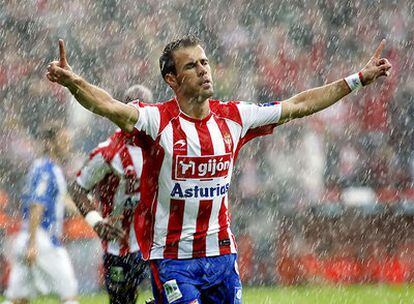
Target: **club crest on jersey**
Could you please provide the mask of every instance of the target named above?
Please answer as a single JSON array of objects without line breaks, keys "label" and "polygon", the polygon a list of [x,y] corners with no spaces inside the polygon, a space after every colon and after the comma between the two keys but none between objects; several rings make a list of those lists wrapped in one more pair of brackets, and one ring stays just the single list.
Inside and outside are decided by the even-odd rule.
[{"label": "club crest on jersey", "polygon": [[223,177],[227,177],[231,163],[231,153],[215,156],[187,156],[177,155],[175,161],[175,174],[174,179],[178,180],[197,179],[202,180]]},{"label": "club crest on jersey", "polygon": [[230,134],[225,134],[223,138],[224,138],[224,140],[225,144],[228,149],[231,149],[232,144],[232,140]]}]

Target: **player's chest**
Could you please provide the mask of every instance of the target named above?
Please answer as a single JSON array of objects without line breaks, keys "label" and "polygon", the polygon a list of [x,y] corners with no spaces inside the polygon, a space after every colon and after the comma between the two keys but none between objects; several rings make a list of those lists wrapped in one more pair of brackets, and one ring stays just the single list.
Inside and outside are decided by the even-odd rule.
[{"label": "player's chest", "polygon": [[178,123],[169,125],[164,131],[160,138],[159,143],[163,150],[165,164],[172,169],[172,178],[175,180],[181,180],[196,179],[201,180],[227,176],[229,170],[232,164],[235,144],[230,129],[219,121],[214,119],[201,123],[190,122],[184,119],[180,119]]}]

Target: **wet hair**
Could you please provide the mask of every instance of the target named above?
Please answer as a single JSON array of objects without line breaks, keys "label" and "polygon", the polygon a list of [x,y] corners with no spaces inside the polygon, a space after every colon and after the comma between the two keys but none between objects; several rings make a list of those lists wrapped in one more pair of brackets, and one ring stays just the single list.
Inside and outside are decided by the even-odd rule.
[{"label": "wet hair", "polygon": [[176,75],[176,70],[174,61],[173,56],[173,52],[179,49],[187,47],[201,45],[201,40],[197,37],[193,35],[186,35],[186,36],[171,42],[166,45],[159,60],[159,64],[162,77],[165,78],[166,75],[170,73]]},{"label": "wet hair", "polygon": [[139,100],[148,103],[152,103],[153,101],[153,95],[151,91],[145,86],[138,84],[132,86],[125,91],[123,101],[124,103],[128,103],[134,100]]}]

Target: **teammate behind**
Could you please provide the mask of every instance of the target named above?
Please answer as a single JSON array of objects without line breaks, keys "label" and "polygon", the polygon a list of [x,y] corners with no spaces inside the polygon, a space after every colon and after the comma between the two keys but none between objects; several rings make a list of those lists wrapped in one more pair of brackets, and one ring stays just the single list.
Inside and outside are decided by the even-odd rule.
[{"label": "teammate behind", "polygon": [[7,303],[23,304],[39,294],[56,293],[60,298],[62,303],[69,304],[77,304],[77,283],[69,256],[60,241],[63,221],[65,201],[70,199],[67,193],[67,187],[64,175],[59,164],[68,152],[70,141],[67,131],[57,124],[47,123],[40,129],[39,138],[44,149],[44,156],[36,160],[29,172],[23,194],[23,222],[21,230],[13,243],[11,266],[11,271],[6,292]]},{"label": "teammate behind", "polygon": [[136,214],[136,230],[143,256],[149,257],[157,303],[242,303],[242,289],[236,263],[236,248],[233,235],[230,229],[228,194],[235,159],[239,148],[251,136],[265,134],[256,130],[264,127],[269,133],[276,125],[317,112],[333,104],[354,90],[369,84],[379,77],[387,75],[391,67],[387,59],[381,57],[384,41],[379,46],[373,56],[360,72],[326,85],[305,91],[282,102],[274,102],[261,105],[234,101],[226,102],[211,99],[214,92],[209,62],[199,40],[192,35],[172,42],[165,47],[160,59],[160,68],[163,79],[172,89],[176,96],[169,101],[154,105],[139,104],[125,105],[115,100],[105,91],[90,84],[72,71],[68,65],[62,40],[60,40],[60,61],[50,62],[47,75],[50,81],[66,86],[82,105],[95,113],[108,118],[123,129],[129,131],[143,131],[149,138],[153,155],[144,166],[142,176],[142,199]]},{"label": "teammate behind", "polygon": [[[139,187],[143,161],[143,155],[140,145],[140,138],[136,134],[132,135],[118,129],[107,141],[99,144],[91,153],[89,159],[79,172],[76,181],[71,186],[71,193],[81,213],[91,225],[101,239],[104,251],[103,259],[105,274],[105,283],[109,298],[110,304],[134,304],[138,298],[137,287],[147,274],[147,264],[142,258],[133,228],[133,212],[140,199]],[[143,85],[134,85],[125,92],[124,100],[128,102],[136,99],[151,103],[153,99],[151,91]],[[95,204],[88,199],[88,194],[99,203],[99,212],[95,208]]]}]

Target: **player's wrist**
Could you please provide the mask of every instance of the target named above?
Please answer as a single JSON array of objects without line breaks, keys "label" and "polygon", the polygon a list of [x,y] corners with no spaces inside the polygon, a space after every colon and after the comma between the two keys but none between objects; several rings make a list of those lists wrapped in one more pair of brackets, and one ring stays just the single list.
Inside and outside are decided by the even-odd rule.
[{"label": "player's wrist", "polygon": [[350,75],[344,78],[344,80],[347,85],[351,91],[354,91],[359,89],[363,87],[364,85],[362,72],[360,70],[360,72],[353,74]]},{"label": "player's wrist", "polygon": [[92,210],[87,213],[85,217],[86,222],[93,228],[97,225],[96,224],[102,221],[103,221],[103,219],[101,215],[100,215],[98,211],[94,210]]}]

